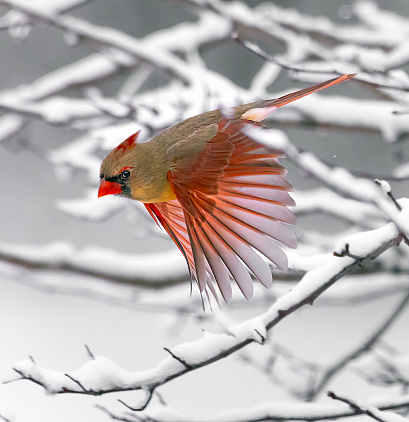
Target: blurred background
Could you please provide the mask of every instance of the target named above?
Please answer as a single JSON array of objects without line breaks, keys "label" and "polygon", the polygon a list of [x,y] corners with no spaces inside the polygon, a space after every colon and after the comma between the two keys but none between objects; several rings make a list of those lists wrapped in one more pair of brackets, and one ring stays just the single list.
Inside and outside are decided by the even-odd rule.
[{"label": "blurred background", "polygon": [[[3,189],[0,198],[0,376],[5,382],[13,378],[13,365],[31,355],[38,364],[64,373],[79,368],[88,358],[84,345],[129,371],[151,369],[168,355],[163,349],[201,337],[203,330],[221,332],[220,317],[204,311],[194,285],[192,297],[183,257],[136,203],[116,198],[96,199],[100,162],[109,150],[139,128],[147,139],[170,125],[206,110],[274,97],[345,73],[359,73],[355,79],[279,111],[266,124],[282,131],[302,150],[307,150],[331,166],[346,168],[357,177],[388,179],[396,199],[407,195],[408,190],[409,30],[409,7],[406,1],[262,1],[68,0],[0,0],[0,165]],[[408,253],[403,245],[389,249],[375,264],[359,273],[347,276],[309,307],[301,309],[277,325],[267,346],[254,345],[223,360],[168,383],[158,390],[168,406],[193,420],[205,420],[222,411],[238,410],[276,401],[328,401],[324,391],[332,389],[363,401],[377,395],[402,395],[407,389],[409,374],[404,362],[409,346],[406,334],[409,315],[405,306],[399,307],[408,290]],[[268,309],[277,297],[290,290],[309,268],[300,264],[318,256],[331,255],[338,241],[349,234],[381,227],[389,221],[372,205],[344,198],[286,159],[290,182],[294,185],[300,247],[290,257],[291,274],[278,274],[272,291],[257,290],[253,303],[247,303],[237,294],[230,307],[222,305],[221,315],[230,323],[241,322]],[[66,395],[48,396],[41,387],[26,380],[0,385],[0,416],[9,421],[106,421],[112,418],[93,405],[100,404],[120,415],[125,409],[118,397],[133,405],[144,398],[141,392],[110,394],[100,397]],[[373,334],[377,340],[367,350],[363,345]],[[155,396],[150,406],[163,406]],[[352,360],[352,350],[361,350]]]}]

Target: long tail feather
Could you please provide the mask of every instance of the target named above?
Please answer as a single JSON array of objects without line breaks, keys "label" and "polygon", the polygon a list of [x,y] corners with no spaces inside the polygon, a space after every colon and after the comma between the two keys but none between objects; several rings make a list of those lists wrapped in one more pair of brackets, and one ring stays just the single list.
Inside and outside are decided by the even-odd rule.
[{"label": "long tail feather", "polygon": [[276,99],[261,102],[260,107],[256,106],[248,110],[241,115],[241,119],[244,119],[256,122],[260,122],[269,116],[276,109],[318,91],[329,87],[346,81],[357,75],[355,74],[345,74],[340,77],[329,80],[307,88],[291,93]]}]

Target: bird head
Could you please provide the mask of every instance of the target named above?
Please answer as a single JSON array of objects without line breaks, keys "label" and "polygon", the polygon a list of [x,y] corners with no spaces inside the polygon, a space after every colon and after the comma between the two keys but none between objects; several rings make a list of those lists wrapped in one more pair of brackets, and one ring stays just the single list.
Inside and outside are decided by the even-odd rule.
[{"label": "bird head", "polygon": [[130,180],[132,180],[132,175],[134,168],[133,164],[134,160],[132,152],[138,143],[136,142],[139,132],[137,132],[130,136],[110,152],[103,161],[100,168],[100,184],[98,192],[98,197],[115,194],[118,194],[123,196],[132,197],[131,190]]}]

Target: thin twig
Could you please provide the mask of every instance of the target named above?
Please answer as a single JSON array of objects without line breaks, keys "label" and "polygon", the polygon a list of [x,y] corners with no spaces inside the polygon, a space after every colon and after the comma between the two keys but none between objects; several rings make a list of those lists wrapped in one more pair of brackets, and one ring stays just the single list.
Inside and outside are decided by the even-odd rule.
[{"label": "thin twig", "polygon": [[87,390],[82,384],[80,381],[74,378],[70,375],[66,373],[67,374],[63,374],[77,384],[83,391],[84,393],[88,394],[92,394],[91,390]]},{"label": "thin twig", "polygon": [[152,389],[147,392],[147,395],[144,401],[140,405],[135,407],[133,406],[128,405],[127,403],[120,399],[118,399],[119,402],[129,409],[135,412],[140,412],[146,409],[148,405],[152,399],[155,391],[156,390]]},{"label": "thin twig", "polygon": [[93,360],[95,360],[95,356],[92,352],[88,346],[89,345],[85,345],[85,348],[89,357]]},{"label": "thin twig", "polygon": [[164,350],[169,353],[172,357],[173,358],[179,362],[183,365],[186,366],[184,367],[190,370],[195,368],[192,367],[192,365],[188,364],[185,360],[177,356],[169,349],[165,347],[164,346]]},{"label": "thin twig", "polygon": [[361,356],[365,353],[369,352],[379,340],[387,331],[406,308],[406,307],[409,302],[409,293],[406,294],[393,311],[379,327],[373,333],[365,342],[349,352],[327,370],[316,385],[313,390],[308,396],[308,400],[314,400],[325,388],[328,384],[347,364]]},{"label": "thin twig", "polygon": [[327,394],[329,398],[343,402],[349,405],[352,410],[357,414],[365,414],[379,422],[387,422],[387,420],[385,420],[376,415],[370,410],[361,406],[360,406],[351,400],[347,398],[336,395],[334,392],[330,391]]}]

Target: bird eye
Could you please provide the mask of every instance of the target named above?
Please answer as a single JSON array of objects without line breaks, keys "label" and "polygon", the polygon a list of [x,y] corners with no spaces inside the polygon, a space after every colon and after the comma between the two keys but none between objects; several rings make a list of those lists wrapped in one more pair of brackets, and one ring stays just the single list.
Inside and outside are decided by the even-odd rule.
[{"label": "bird eye", "polygon": [[123,170],[121,173],[121,178],[123,179],[127,179],[129,178],[131,173],[130,172],[129,170]]}]

